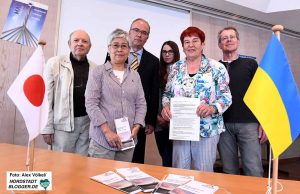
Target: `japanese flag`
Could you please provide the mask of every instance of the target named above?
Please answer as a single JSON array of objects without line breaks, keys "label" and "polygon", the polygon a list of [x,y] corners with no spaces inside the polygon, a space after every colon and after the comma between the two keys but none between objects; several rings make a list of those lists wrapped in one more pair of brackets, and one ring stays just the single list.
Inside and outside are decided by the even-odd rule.
[{"label": "japanese flag", "polygon": [[48,102],[46,92],[46,87],[45,82],[43,78],[43,67],[45,63],[44,55],[41,46],[38,46],[36,50],[30,58],[18,76],[10,87],[7,93],[21,113],[24,119],[29,135],[29,141],[33,140],[33,139],[39,135],[40,129],[44,128],[46,124],[48,116]]}]

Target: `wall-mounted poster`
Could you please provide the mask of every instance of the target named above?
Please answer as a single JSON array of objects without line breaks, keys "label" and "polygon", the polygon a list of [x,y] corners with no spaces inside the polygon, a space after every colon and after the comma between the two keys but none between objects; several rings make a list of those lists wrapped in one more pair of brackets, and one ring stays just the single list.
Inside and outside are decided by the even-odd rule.
[{"label": "wall-mounted poster", "polygon": [[43,25],[44,24],[48,8],[49,6],[29,0],[12,0],[12,1],[4,27],[0,38],[4,40],[10,41],[29,46],[35,47],[38,45],[38,41],[40,37]]}]

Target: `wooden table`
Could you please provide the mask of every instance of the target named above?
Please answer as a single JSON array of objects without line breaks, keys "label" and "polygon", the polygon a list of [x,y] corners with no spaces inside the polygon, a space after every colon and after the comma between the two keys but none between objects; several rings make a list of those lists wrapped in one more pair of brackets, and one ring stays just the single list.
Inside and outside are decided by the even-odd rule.
[{"label": "wooden table", "polygon": [[[35,149],[35,157],[34,170],[39,171],[52,171],[52,180],[53,182],[52,191],[47,193],[54,194],[106,194],[123,193],[91,180],[89,177],[103,173],[110,170],[115,170],[116,168],[133,167],[138,167],[143,171],[159,179],[161,179],[167,174],[171,173],[185,175],[190,175],[194,176],[196,180],[219,186],[221,189],[216,192],[218,194],[227,194],[227,192],[233,194],[262,194],[266,193],[267,182],[266,178],[251,177],[216,173],[201,172],[192,170],[177,169],[151,165],[131,163],[92,158],[84,157],[74,154],[57,152],[41,149]],[[11,193],[6,190],[6,171],[22,171],[26,170],[25,166],[26,154],[26,147],[8,144],[0,144],[0,194]],[[277,194],[300,194],[300,181],[278,180],[283,186],[283,191]]]}]

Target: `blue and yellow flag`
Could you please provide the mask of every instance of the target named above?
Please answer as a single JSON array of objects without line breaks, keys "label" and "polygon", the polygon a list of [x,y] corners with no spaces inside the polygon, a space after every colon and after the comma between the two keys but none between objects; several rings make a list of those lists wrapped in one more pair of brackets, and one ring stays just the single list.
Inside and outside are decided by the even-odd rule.
[{"label": "blue and yellow flag", "polygon": [[272,147],[274,159],[276,158],[289,147],[300,133],[300,99],[297,87],[294,80],[284,49],[277,37],[273,35],[270,41],[260,64],[246,93],[244,97],[244,101],[256,117],[264,129]]}]

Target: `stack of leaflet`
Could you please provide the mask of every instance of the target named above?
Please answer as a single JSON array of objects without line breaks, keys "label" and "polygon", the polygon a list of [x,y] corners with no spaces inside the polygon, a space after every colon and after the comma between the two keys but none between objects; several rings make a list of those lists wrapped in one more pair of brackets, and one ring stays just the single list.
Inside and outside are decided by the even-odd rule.
[{"label": "stack of leaflet", "polygon": [[159,182],[157,179],[147,174],[136,167],[131,167],[133,168],[122,168],[116,169],[117,173],[118,173],[124,177],[124,178],[132,183],[137,186],[140,187],[143,192],[153,192]]},{"label": "stack of leaflet", "polygon": [[164,178],[161,182],[155,178],[149,175],[142,171],[137,167],[130,168],[120,168],[116,169],[116,172],[111,171],[95,176],[91,177],[91,179],[113,188],[129,194],[135,194],[141,192],[151,192],[154,194],[213,194],[220,188],[217,186],[211,185],[203,182],[195,181],[193,176],[187,176],[172,174],[170,174]]},{"label": "stack of leaflet", "polygon": [[129,194],[135,194],[141,191],[141,189],[130,182],[126,180],[122,177],[116,173],[112,171],[108,171],[108,172],[95,176],[91,177],[91,179],[106,185],[113,188]]},{"label": "stack of leaflet", "polygon": [[169,192],[171,194],[207,194],[213,194],[220,188],[217,186],[211,185],[201,182],[193,180],[194,181],[191,181],[186,184],[180,186]]},{"label": "stack of leaflet", "polygon": [[165,180],[163,180],[159,183],[157,187],[153,192],[155,194],[166,194],[173,190],[179,186],[185,184],[190,181],[194,180],[194,177],[192,176],[186,176],[173,174],[169,174],[168,176],[163,179]]}]

